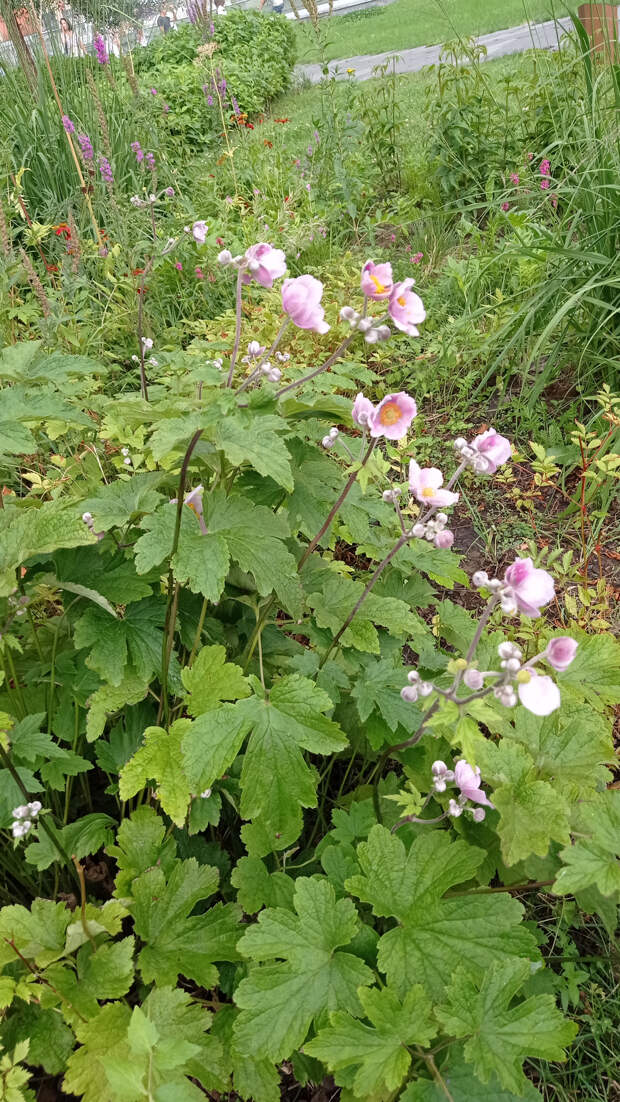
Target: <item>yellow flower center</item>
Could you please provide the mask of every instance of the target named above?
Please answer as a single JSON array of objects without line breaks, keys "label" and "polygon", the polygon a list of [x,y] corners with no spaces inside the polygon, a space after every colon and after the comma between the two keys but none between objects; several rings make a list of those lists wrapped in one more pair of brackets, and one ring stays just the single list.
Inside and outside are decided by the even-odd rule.
[{"label": "yellow flower center", "polygon": [[425,498],[432,498],[434,495],[434,491],[432,487],[424,487],[421,492],[421,496]]},{"label": "yellow flower center", "polygon": [[370,280],[374,283],[377,293],[385,293],[387,289],[378,279],[375,275],[370,275]]},{"label": "yellow flower center", "polygon": [[525,684],[529,683],[532,679],[532,675],[528,670],[522,669],[517,673],[516,680],[520,684]]},{"label": "yellow flower center", "polygon": [[406,305],[406,300],[404,295],[397,298],[397,302],[400,306],[404,308]]},{"label": "yellow flower center", "polygon": [[380,417],[381,425],[390,426],[396,423],[401,418],[401,410],[397,403],[392,401],[387,403],[381,410]]}]

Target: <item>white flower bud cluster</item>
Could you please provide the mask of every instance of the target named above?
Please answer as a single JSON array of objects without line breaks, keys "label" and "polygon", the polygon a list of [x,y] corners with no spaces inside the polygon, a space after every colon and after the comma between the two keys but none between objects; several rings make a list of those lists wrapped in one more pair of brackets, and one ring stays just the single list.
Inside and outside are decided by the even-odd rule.
[{"label": "white flower bud cluster", "polygon": [[221,358],[217,358],[213,360],[208,362],[218,370],[222,370],[223,365],[223,361]]},{"label": "white flower bud cluster", "polygon": [[322,438],[321,444],[324,449],[329,450],[333,447],[337,439],[340,434],[338,429],[336,427],[332,427],[327,435]]},{"label": "white flower bud cluster", "polygon": [[127,447],[124,447],[120,450],[123,457],[123,464],[128,467],[132,467],[132,460]]},{"label": "white flower bud cluster", "polygon": [[475,473],[482,474],[488,473],[489,469],[489,464],[486,458],[478,452],[475,448],[468,444],[467,439],[460,437],[454,441],[454,449],[459,459],[472,469]]},{"label": "white flower bud cluster", "polygon": [[463,673],[463,681],[466,686],[473,691],[477,691],[483,688],[484,684],[484,674],[475,667],[470,667]]},{"label": "white flower bud cluster", "polygon": [[458,800],[450,799],[448,805],[448,812],[450,816],[456,818],[463,814],[463,810],[468,810],[471,814],[474,822],[479,823],[485,820],[486,814],[484,807],[469,807],[467,803],[467,798],[461,795]]},{"label": "white flower bud cluster", "polygon": [[340,312],[340,318],[348,323],[353,330],[357,330],[363,335],[366,342],[372,344],[389,339],[391,332],[389,326],[385,325],[374,326],[372,318],[365,317],[360,314],[351,306],[344,306]]},{"label": "white flower bud cluster", "polygon": [[431,769],[433,777],[433,787],[436,792],[443,792],[446,790],[447,782],[453,781],[455,776],[454,771],[449,769],[443,761],[439,760],[433,763]]},{"label": "white flower bud cluster", "polygon": [[398,488],[392,488],[394,489],[385,490],[382,495],[382,498],[384,502],[392,504],[398,504],[401,494],[401,490]]},{"label": "white flower bud cluster", "polygon": [[[224,249],[218,254],[217,259],[218,263],[223,267],[233,266],[238,269],[248,269],[253,272],[257,271],[260,266],[259,262],[255,260],[250,260],[244,255],[240,254],[234,257],[229,249]],[[187,232],[190,232],[188,227],[186,227]]]},{"label": "white flower bud cluster", "polygon": [[517,695],[511,681],[519,673],[522,663],[522,651],[516,644],[506,641],[498,646],[498,654],[500,658],[500,666],[504,673],[504,681],[494,689],[494,695],[504,707],[514,707],[517,703]]},{"label": "white flower bud cluster", "polygon": [[442,540],[437,538],[446,530],[449,519],[447,515],[443,512],[438,512],[432,518],[425,522],[416,522],[409,531],[409,536],[421,539],[425,539],[429,542],[434,542],[436,546],[440,547]]},{"label": "white flower bud cluster", "polygon": [[154,341],[151,338],[143,337],[141,339],[142,346],[145,352],[152,350]]},{"label": "white flower bud cluster", "polygon": [[19,839],[26,837],[30,831],[42,808],[42,804],[38,801],[34,801],[25,805],[21,805],[13,809],[12,813],[13,819],[11,830],[14,838]]},{"label": "white flower bud cluster", "polygon": [[276,351],[275,355],[279,362],[283,363],[287,363],[290,359],[290,353],[284,352]]},{"label": "white flower bud cluster", "polygon": [[433,692],[434,687],[431,682],[422,680],[419,673],[415,670],[411,670],[407,676],[408,684],[402,689],[400,694],[402,699],[409,703],[415,703],[419,697],[426,698]]},{"label": "white flower bud cluster", "polygon": [[269,361],[266,361],[260,365],[260,373],[270,381],[277,382],[281,379],[282,373],[280,369],[276,367],[273,367]]},{"label": "white flower bud cluster", "polygon": [[131,205],[138,209],[143,209],[148,207],[152,204],[156,202],[156,197],[154,194],[150,194],[148,199],[142,199],[137,195],[130,197],[130,201]]},{"label": "white flower bud cluster", "polygon": [[513,589],[503,581],[497,578],[489,578],[489,575],[484,571],[476,571],[472,576],[472,583],[478,588],[486,588],[494,595],[499,596],[501,608],[504,613],[508,615],[514,615],[517,611],[517,606],[514,596]]}]

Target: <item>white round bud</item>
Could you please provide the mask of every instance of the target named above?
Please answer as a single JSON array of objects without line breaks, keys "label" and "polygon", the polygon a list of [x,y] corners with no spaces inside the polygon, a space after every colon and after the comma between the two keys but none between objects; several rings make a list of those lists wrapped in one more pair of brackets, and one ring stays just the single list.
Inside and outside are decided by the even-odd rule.
[{"label": "white round bud", "polygon": [[357,324],[358,330],[362,333],[368,333],[372,328],[372,319],[368,318],[360,318]]},{"label": "white round bud", "polygon": [[84,523],[88,525],[88,524],[92,523],[93,517],[92,519],[92,514],[89,512],[84,512],[81,519]]},{"label": "white round bud", "polygon": [[[233,259],[232,254],[230,250],[224,249],[218,254],[217,259],[218,263],[223,266],[227,266],[231,264]],[[186,227],[186,232],[189,232],[189,227]]]},{"label": "white round bud", "polygon": [[400,695],[403,700],[409,703],[413,703],[417,701],[418,697],[418,689],[413,685],[407,685],[401,689]]},{"label": "white round bud", "polygon": [[407,673],[407,679],[410,684],[417,684],[421,681],[420,675],[417,670],[413,669]]},{"label": "white round bud", "polygon": [[482,674],[478,669],[470,668],[464,672],[463,677],[464,684],[473,691],[477,691],[483,688],[484,684],[484,679]]},{"label": "white round bud", "polygon": [[486,814],[485,809],[481,807],[477,807],[472,810],[472,816],[473,820],[477,823],[484,821]]},{"label": "white round bud", "polygon": [[426,528],[424,524],[420,523],[416,523],[411,530],[411,535],[417,538],[423,538],[425,534]]},{"label": "white round bud", "polygon": [[448,812],[451,817],[459,817],[462,813],[462,808],[454,799],[450,799],[448,806]]},{"label": "white round bud", "polygon": [[519,658],[513,657],[505,661],[502,665],[504,668],[511,672],[518,672],[520,668],[521,664]]},{"label": "white round bud", "polygon": [[339,435],[340,434],[338,428],[334,427],[332,427],[329,431],[329,435],[331,438],[335,440]]},{"label": "white round bud", "polygon": [[268,375],[268,379],[273,382],[279,382],[282,376],[282,373],[280,369],[275,367],[269,371]]},{"label": "white round bud", "polygon": [[467,446],[467,440],[463,437],[459,437],[454,440],[454,449],[460,452],[463,448]]},{"label": "white round bud", "polygon": [[391,337],[391,331],[388,325],[382,325],[377,327],[375,331],[379,340],[384,341]]},{"label": "white round bud", "polygon": [[472,576],[472,581],[474,586],[479,587],[483,587],[487,585],[489,578],[487,572],[483,571],[476,571]]},{"label": "white round bud", "polygon": [[418,686],[419,693],[422,697],[426,697],[430,695],[433,691],[434,686],[431,682],[421,681]]},{"label": "white round bud", "polygon": [[329,435],[325,435],[321,442],[324,449],[328,450],[334,447],[334,441]]}]

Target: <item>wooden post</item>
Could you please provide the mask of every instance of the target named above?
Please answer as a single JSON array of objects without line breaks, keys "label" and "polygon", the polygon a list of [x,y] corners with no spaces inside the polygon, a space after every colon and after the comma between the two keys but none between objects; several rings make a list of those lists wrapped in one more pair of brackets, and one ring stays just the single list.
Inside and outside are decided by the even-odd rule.
[{"label": "wooden post", "polygon": [[619,38],[618,25],[619,9],[617,4],[604,3],[599,0],[590,0],[590,2],[581,5],[578,10],[578,15],[592,43],[592,48],[596,53],[608,55],[611,60],[617,60],[619,53]]}]

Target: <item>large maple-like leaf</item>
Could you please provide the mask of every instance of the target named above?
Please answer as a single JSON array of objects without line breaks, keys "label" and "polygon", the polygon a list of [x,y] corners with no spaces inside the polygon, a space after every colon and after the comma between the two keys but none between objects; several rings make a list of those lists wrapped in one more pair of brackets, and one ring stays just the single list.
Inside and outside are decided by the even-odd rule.
[{"label": "large maple-like leaf", "polygon": [[493,963],[481,980],[475,980],[466,967],[459,968],[447,992],[447,1003],[435,1011],[446,1032],[456,1037],[468,1039],[464,1046],[465,1059],[472,1064],[478,1077],[486,1083],[494,1072],[505,1088],[521,1095],[528,1084],[522,1070],[523,1061],[530,1056],[550,1060],[565,1060],[565,1047],[577,1033],[577,1025],[563,1018],[552,995],[537,995],[520,1002],[512,1002],[530,974],[529,961],[513,960]]},{"label": "large maple-like leaf", "polygon": [[371,985],[373,978],[372,971],[356,956],[343,950],[357,933],[359,922],[353,902],[346,899],[336,900],[334,889],[326,880],[317,878],[299,878],[296,883],[294,904],[296,913],[277,908],[261,911],[258,922],[247,931],[238,946],[242,954],[256,962],[269,962],[253,969],[237,988],[234,1001],[243,1009],[235,1025],[236,1046],[241,1052],[268,1057],[276,1062],[283,1059],[303,1043],[313,1019],[324,1011],[339,1010],[361,1013],[357,988]]},{"label": "large maple-like leaf", "polygon": [[368,1025],[343,1011],[330,1014],[330,1025],[319,1032],[316,1038],[304,1046],[304,1052],[323,1061],[331,1071],[351,1067],[357,1068],[354,1081],[354,1092],[357,1097],[367,1098],[385,1087],[390,1091],[396,1090],[405,1078],[411,1062],[410,1045],[427,1045],[438,1029],[431,1019],[432,1003],[422,986],[418,984],[411,987],[403,1000],[389,986],[381,990],[360,988],[359,995],[365,1015],[372,1024]]},{"label": "large maple-like leaf", "polygon": [[408,854],[402,841],[378,824],[371,831],[367,842],[360,843],[356,852],[364,875],[353,876],[346,881],[347,890],[364,902],[370,903],[376,916],[397,918],[399,924],[379,938],[378,965],[402,997],[413,983],[421,982],[432,997],[439,998],[455,969],[464,958],[481,973],[494,961],[532,954],[534,940],[519,924],[524,910],[518,902],[505,896],[465,894],[455,898],[443,898],[447,890],[474,877],[485,856],[484,852],[462,841],[452,842],[446,832],[438,831],[421,835],[414,840]]},{"label": "large maple-like leaf", "polygon": [[186,861],[176,861],[167,879],[161,867],[148,869],[132,882],[133,901],[129,908],[134,918],[135,931],[145,944],[139,955],[138,964],[145,983],[156,981],[159,985],[176,984],[179,973],[209,989],[217,982],[218,974],[213,962],[239,959],[235,946],[239,933],[240,908],[233,904],[217,904],[203,914],[191,915],[196,904],[212,895],[217,887],[219,877],[218,870],[208,865],[200,865],[193,857]]}]

